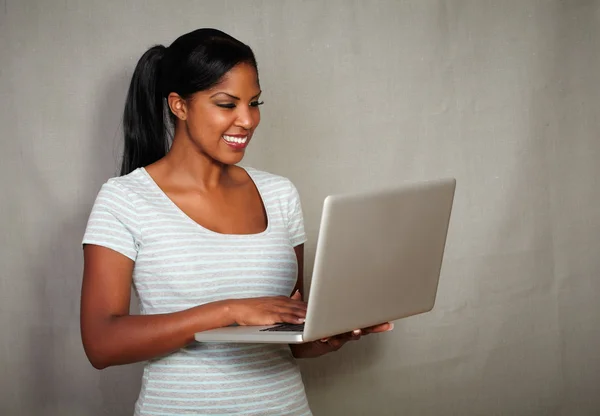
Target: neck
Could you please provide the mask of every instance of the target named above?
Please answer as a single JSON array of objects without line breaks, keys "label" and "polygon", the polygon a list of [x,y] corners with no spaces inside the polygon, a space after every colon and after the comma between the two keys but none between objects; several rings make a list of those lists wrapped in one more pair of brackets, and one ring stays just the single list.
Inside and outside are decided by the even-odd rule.
[{"label": "neck", "polygon": [[168,153],[163,159],[164,167],[167,173],[179,186],[189,188],[194,188],[200,191],[205,191],[217,188],[223,184],[224,179],[228,179],[228,170],[229,166],[216,161],[201,151],[190,140],[183,140],[176,136]]}]

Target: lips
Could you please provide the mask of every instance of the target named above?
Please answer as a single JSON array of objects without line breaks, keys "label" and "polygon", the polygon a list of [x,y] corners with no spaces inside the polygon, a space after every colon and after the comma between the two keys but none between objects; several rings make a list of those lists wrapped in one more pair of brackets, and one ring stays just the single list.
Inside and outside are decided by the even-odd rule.
[{"label": "lips", "polygon": [[249,136],[248,135],[244,136],[239,136],[223,135],[222,138],[229,146],[235,149],[242,149],[246,147],[248,143]]}]

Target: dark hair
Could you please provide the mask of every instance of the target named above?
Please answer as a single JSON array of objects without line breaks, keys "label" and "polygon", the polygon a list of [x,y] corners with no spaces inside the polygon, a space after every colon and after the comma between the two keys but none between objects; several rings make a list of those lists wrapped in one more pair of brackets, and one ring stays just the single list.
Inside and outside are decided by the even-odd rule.
[{"label": "dark hair", "polygon": [[168,48],[161,45],[154,46],[144,53],[138,62],[133,74],[128,92],[123,116],[124,150],[121,168],[121,175],[127,174],[140,167],[148,166],[166,155],[170,145],[168,120],[165,114],[169,114],[173,123],[174,117],[166,104],[166,99],[172,91],[184,98],[189,98],[193,93],[211,88],[218,83],[227,72],[239,63],[247,63],[257,69],[256,59],[250,47],[221,31],[214,29],[199,29],[178,37]]}]

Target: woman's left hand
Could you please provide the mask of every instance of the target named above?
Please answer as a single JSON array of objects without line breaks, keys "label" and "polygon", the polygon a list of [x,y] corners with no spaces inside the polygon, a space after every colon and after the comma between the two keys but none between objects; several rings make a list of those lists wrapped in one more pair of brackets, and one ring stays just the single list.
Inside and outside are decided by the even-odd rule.
[{"label": "woman's left hand", "polygon": [[393,329],[393,323],[385,323],[361,329],[354,330],[354,331],[334,336],[329,338],[325,338],[315,342],[323,344],[326,344],[331,351],[336,351],[340,349],[346,342],[359,340],[362,336],[367,335],[373,333],[377,333],[389,331]]},{"label": "woman's left hand", "polygon": [[314,358],[340,349],[343,345],[349,341],[354,341],[359,340],[362,336],[374,333],[379,333],[392,330],[394,326],[393,323],[385,323],[361,329],[360,329],[315,341],[303,344],[292,345],[292,350],[296,358]]}]

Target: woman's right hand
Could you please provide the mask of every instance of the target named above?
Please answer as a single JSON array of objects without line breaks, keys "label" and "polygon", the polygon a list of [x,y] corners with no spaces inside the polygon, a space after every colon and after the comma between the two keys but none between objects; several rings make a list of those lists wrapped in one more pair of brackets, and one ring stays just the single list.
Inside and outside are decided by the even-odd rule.
[{"label": "woman's right hand", "polygon": [[250,298],[232,300],[232,306],[233,318],[238,325],[271,325],[279,323],[288,323],[299,324],[304,322],[306,316],[307,304],[301,300],[300,293],[296,292],[292,297],[281,296]]}]

